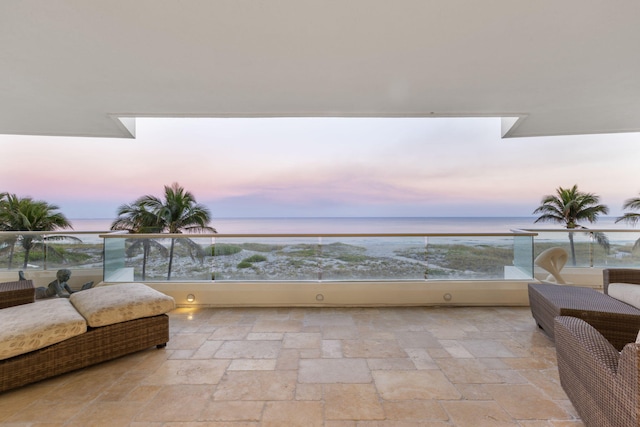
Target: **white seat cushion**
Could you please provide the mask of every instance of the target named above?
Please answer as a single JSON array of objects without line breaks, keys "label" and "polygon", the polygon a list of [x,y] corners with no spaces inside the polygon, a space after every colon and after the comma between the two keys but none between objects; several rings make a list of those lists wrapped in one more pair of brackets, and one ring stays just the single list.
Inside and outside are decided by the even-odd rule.
[{"label": "white seat cushion", "polygon": [[611,283],[608,287],[608,295],[614,298],[640,309],[640,285],[635,284],[621,283]]},{"label": "white seat cushion", "polygon": [[169,312],[175,308],[175,302],[173,298],[140,283],[125,283],[121,284],[102,286],[74,293],[70,298],[71,302],[91,327],[99,327],[140,318],[153,316]]},{"label": "white seat cushion", "polygon": [[81,316],[66,298],[55,298],[11,307],[0,310],[0,361],[17,355],[27,353],[65,340],[72,337],[86,332],[87,326],[85,319]]}]

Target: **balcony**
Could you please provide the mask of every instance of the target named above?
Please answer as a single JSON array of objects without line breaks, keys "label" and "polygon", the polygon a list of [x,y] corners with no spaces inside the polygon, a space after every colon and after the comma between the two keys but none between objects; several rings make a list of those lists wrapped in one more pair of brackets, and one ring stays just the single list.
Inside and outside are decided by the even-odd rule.
[{"label": "balcony", "polygon": [[[582,426],[580,421],[558,382],[554,345],[536,326],[527,306],[526,283],[547,275],[533,267],[533,257],[551,245],[570,249],[568,234],[572,232],[577,264],[566,266],[563,275],[574,284],[601,287],[601,269],[609,266],[634,267],[640,264],[631,249],[639,234],[635,230],[531,230],[500,234],[359,235],[131,235],[107,233],[64,233],[74,238],[61,240],[46,233],[33,233],[42,245],[28,261],[27,275],[42,287],[53,278],[58,268],[71,268],[76,285],[86,280],[141,281],[144,268],[145,282],[174,296],[182,306],[170,313],[171,340],[166,350],[152,349],[6,393],[0,411],[0,422],[20,424],[44,422],[73,425],[130,425],[156,423],[246,426],[398,426],[449,425],[456,426],[541,424]],[[168,250],[172,239],[188,239],[208,255],[200,258],[183,244],[175,244],[172,277],[167,281],[168,257],[151,252],[143,269],[143,255],[134,248],[152,240]],[[10,270],[6,253],[0,259],[3,277],[14,277],[25,261],[18,248]],[[605,232],[610,246],[608,253],[598,243],[591,232]],[[3,242],[10,240],[30,233],[2,233]],[[467,268],[452,268],[456,260]]]}]

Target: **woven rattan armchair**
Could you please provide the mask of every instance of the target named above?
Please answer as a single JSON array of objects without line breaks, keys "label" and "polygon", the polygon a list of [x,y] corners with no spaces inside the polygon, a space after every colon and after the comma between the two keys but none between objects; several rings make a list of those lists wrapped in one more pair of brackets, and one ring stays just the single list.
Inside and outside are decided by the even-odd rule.
[{"label": "woven rattan armchair", "polygon": [[638,385],[640,378],[640,344],[632,342],[624,346],[620,353],[594,328],[584,321],[574,317],[560,316],[555,318],[555,339],[558,367],[561,385],[587,427],[626,427],[639,426],[639,390]]}]

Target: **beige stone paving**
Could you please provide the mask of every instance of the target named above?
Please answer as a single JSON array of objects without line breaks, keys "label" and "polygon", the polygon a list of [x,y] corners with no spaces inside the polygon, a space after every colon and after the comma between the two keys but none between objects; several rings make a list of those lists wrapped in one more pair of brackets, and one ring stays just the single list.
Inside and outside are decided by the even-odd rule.
[{"label": "beige stone paving", "polygon": [[486,307],[464,308],[406,307],[398,308],[295,308],[177,309],[170,314],[171,338],[166,350],[151,349],[73,373],[0,394],[0,424],[10,427],[99,426],[171,427],[393,427],[466,426],[579,427],[583,425],[559,384],[554,347],[535,325],[527,307],[502,308]]}]

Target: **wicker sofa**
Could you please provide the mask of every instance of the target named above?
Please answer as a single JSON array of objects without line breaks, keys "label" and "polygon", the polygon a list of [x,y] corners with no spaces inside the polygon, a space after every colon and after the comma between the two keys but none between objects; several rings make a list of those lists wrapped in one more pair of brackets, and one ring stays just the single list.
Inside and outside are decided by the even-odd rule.
[{"label": "wicker sofa", "polygon": [[559,316],[554,319],[555,339],[558,367],[561,384],[584,423],[588,427],[623,427],[640,426],[639,418],[640,404],[638,384],[640,380],[640,344],[635,342],[636,336],[630,334],[627,338],[628,342],[620,352],[597,330],[582,319],[566,316]]},{"label": "wicker sofa", "polygon": [[[141,284],[129,284],[98,287],[73,294],[70,299],[56,298],[49,301],[34,301],[35,290],[30,280],[0,284],[0,306],[5,306],[0,310],[3,326],[0,335],[0,393],[8,390],[155,346],[162,349],[169,340],[169,321],[166,313],[175,306],[173,299]],[[58,334],[60,329],[73,329],[75,334],[67,338],[51,337],[48,342],[62,339],[53,343],[44,343],[40,333],[32,332],[35,328],[27,324],[32,321],[36,322],[39,315],[45,322],[62,322],[63,328],[56,328],[54,334]],[[23,353],[14,355],[16,345],[37,347]],[[67,319],[59,319],[59,309],[73,318],[73,324],[66,325]],[[19,316],[26,320],[23,325],[14,321]]]}]

